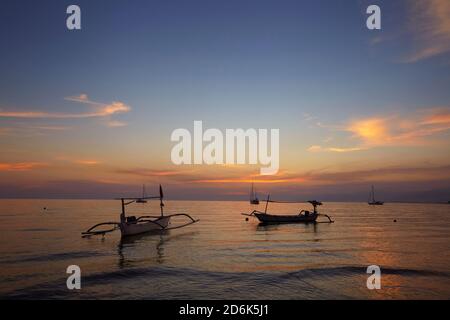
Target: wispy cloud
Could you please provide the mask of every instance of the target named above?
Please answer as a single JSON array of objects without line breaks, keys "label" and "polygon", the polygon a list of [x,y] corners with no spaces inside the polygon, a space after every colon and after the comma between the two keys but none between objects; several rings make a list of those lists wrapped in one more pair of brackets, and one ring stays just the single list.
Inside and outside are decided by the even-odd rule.
[{"label": "wispy cloud", "polygon": [[352,133],[354,137],[359,138],[366,146],[391,145],[402,145],[425,144],[429,142],[427,138],[442,132],[450,130],[450,109],[439,109],[421,110],[415,113],[408,115],[397,115],[386,117],[378,117],[356,120],[352,122],[347,126],[346,130]]},{"label": "wispy cloud", "polygon": [[48,164],[36,162],[18,162],[16,163],[0,163],[0,171],[27,171],[40,167],[46,166]]},{"label": "wispy cloud", "polygon": [[17,118],[40,119],[78,119],[110,116],[119,113],[125,113],[130,111],[131,107],[122,102],[115,101],[108,104],[104,103],[96,102],[89,100],[88,96],[84,94],[78,96],[66,97],[65,100],[86,104],[93,110],[77,113],[63,113],[55,112],[33,111],[8,111],[0,110],[0,117],[7,118]]},{"label": "wispy cloud", "polygon": [[130,169],[119,169],[115,170],[116,173],[123,174],[127,174],[140,176],[147,177],[163,177],[176,176],[180,176],[188,174],[188,172],[187,171],[167,170],[154,170],[142,168],[132,168]]},{"label": "wispy cloud", "polygon": [[127,123],[120,121],[109,121],[107,124],[107,126],[112,128],[121,127],[127,126]]},{"label": "wispy cloud", "polygon": [[40,125],[31,125],[20,123],[13,126],[0,128],[0,135],[17,136],[15,135],[26,136],[40,136],[45,135],[51,133],[59,132],[68,131],[73,128],[69,126],[62,126]]},{"label": "wispy cloud", "polygon": [[420,110],[410,114],[402,114],[383,116],[377,116],[352,120],[344,126],[337,126],[337,130],[350,133],[347,143],[356,141],[357,145],[346,147],[326,146],[314,145],[306,149],[311,152],[346,152],[359,151],[381,146],[403,146],[426,145],[437,141],[435,137],[439,134],[446,132],[450,130],[450,108],[436,108]]},{"label": "wispy cloud", "polygon": [[414,63],[437,56],[450,53],[450,1],[446,0],[430,0],[426,1],[404,1],[405,7],[406,19],[402,17],[397,17],[396,25],[390,28],[389,32],[385,32],[372,38],[369,43],[373,46],[390,43],[395,45],[401,44],[401,57],[395,60],[402,63]]},{"label": "wispy cloud", "polygon": [[82,165],[92,166],[96,165],[101,164],[101,162],[96,160],[74,160],[74,163]]},{"label": "wispy cloud", "polygon": [[409,29],[414,40],[414,51],[405,57],[404,62],[411,63],[445,53],[450,53],[450,1],[446,0],[429,0],[427,1],[415,1],[408,4],[411,10],[409,24]]},{"label": "wispy cloud", "polygon": [[204,175],[202,178],[197,175],[190,175],[183,178],[183,183],[188,183],[212,185],[248,185],[252,183],[263,185],[279,184],[280,185],[309,185],[313,186],[342,184],[343,183],[368,183],[376,181],[390,182],[397,181],[403,182],[416,181],[433,181],[441,179],[450,179],[450,166],[435,166],[411,167],[391,166],[378,168],[342,171],[324,170],[315,170],[307,172],[284,172],[275,176],[264,176],[256,178],[251,175]]},{"label": "wispy cloud", "polygon": [[64,100],[76,102],[93,105],[103,105],[102,103],[96,102],[93,101],[89,99],[88,95],[83,93],[84,94],[81,94],[73,96],[65,97]]},{"label": "wispy cloud", "polygon": [[31,126],[30,129],[33,129],[45,131],[64,131],[72,129],[70,128],[72,127],[62,126]]},{"label": "wispy cloud", "polygon": [[400,181],[404,182],[446,179],[450,179],[450,166],[426,166],[408,167],[393,166],[389,167],[377,168],[364,170],[336,171],[313,171],[298,175],[310,183],[324,184],[347,183],[352,182],[356,183],[376,181]]},{"label": "wispy cloud", "polygon": [[93,166],[102,164],[102,162],[98,160],[94,159],[90,159],[82,158],[80,159],[72,156],[60,155],[54,158],[55,161],[60,161],[69,163],[77,165],[89,166]]},{"label": "wispy cloud", "polygon": [[342,153],[358,151],[365,150],[365,148],[359,147],[352,147],[348,148],[338,147],[323,147],[319,145],[313,145],[308,148],[307,151],[312,152],[333,152]]}]

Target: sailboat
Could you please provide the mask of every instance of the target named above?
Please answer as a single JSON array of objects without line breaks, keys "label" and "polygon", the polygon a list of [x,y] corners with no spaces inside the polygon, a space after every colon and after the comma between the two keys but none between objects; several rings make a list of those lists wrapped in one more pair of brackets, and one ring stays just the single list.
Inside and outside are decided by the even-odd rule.
[{"label": "sailboat", "polygon": [[250,197],[250,204],[259,205],[259,200],[254,189],[254,183],[252,183],[252,185]]},{"label": "sailboat", "polygon": [[142,194],[142,198],[139,198],[134,202],[144,204],[148,202],[145,200],[146,196],[145,183],[143,186]]},{"label": "sailboat", "polygon": [[369,199],[368,204],[371,205],[382,205],[385,203],[381,201],[376,201],[375,198],[374,187],[372,184],[371,193],[369,196]]}]

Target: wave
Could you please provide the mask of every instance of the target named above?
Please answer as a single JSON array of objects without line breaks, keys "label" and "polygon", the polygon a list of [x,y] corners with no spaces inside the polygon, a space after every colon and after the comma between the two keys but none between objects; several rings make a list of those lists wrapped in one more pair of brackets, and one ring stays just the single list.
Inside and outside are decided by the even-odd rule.
[{"label": "wave", "polygon": [[[65,287],[66,279],[62,278],[56,281],[35,285],[5,294],[1,299],[47,299],[80,298],[86,299],[105,298],[109,299],[122,298],[148,298],[155,299],[174,298],[189,298],[198,294],[214,294],[218,292],[223,295],[240,296],[244,292],[251,298],[252,290],[262,293],[264,287],[267,292],[282,292],[286,290],[301,292],[312,297],[320,292],[321,296],[327,296],[326,292],[310,280],[324,280],[329,281],[358,276],[367,276],[366,266],[339,266],[324,268],[312,268],[289,272],[216,272],[194,269],[170,267],[135,268],[125,269],[82,275],[82,289],[79,293],[70,291]],[[381,267],[381,273],[389,275],[398,275],[404,277],[412,277],[416,276],[450,278],[450,273],[430,270],[394,268],[390,267]],[[130,290],[112,292],[108,289],[104,296],[98,294],[101,286],[113,286],[117,288],[126,288],[133,287],[134,296],[130,296]],[[154,290],[149,291],[149,286],[155,286]],[[155,289],[159,284],[160,290]]]},{"label": "wave", "polygon": [[[366,274],[367,266],[341,266],[339,267],[320,268],[304,269],[288,273],[288,274],[284,276],[316,276],[345,275]],[[414,276],[446,277],[450,278],[450,272],[445,272],[432,270],[414,269],[399,268],[387,267],[380,266],[381,272],[383,274],[391,275]]]},{"label": "wave", "polygon": [[106,254],[95,251],[78,251],[80,252],[60,253],[41,255],[35,255],[27,256],[16,258],[5,258],[0,260],[0,264],[12,264],[28,262],[39,262],[56,261],[60,261],[73,259],[80,258],[86,258],[96,256],[102,256]]}]

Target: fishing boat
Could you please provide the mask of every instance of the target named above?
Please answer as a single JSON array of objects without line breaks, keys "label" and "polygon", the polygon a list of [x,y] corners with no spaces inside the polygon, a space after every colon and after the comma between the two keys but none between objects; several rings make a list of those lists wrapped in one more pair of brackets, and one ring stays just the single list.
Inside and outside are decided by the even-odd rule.
[{"label": "fishing boat", "polygon": [[137,203],[139,203],[144,204],[148,202],[145,200],[146,194],[145,188],[145,185],[144,183],[142,193],[142,197],[137,199],[136,202]]},{"label": "fishing boat", "polygon": [[254,187],[254,183],[252,183],[252,186],[250,196],[250,204],[256,205],[260,205],[258,204],[260,203],[255,190]]},{"label": "fishing boat", "polygon": [[282,215],[276,214],[271,214],[267,213],[268,205],[270,203],[306,203],[304,201],[296,202],[280,201],[276,201],[270,200],[270,196],[268,196],[264,212],[256,210],[252,211],[250,214],[242,213],[242,215],[249,216],[254,216],[259,220],[261,224],[273,224],[296,223],[317,223],[318,216],[324,216],[328,218],[327,222],[332,223],[334,222],[328,215],[324,214],[320,214],[317,210],[318,206],[322,205],[322,203],[315,200],[305,201],[310,204],[313,206],[313,211],[303,210],[296,214],[286,214]]},{"label": "fishing boat", "polygon": [[[86,232],[82,232],[82,237],[89,237],[95,235],[105,235],[105,234],[119,229],[122,237],[124,237],[141,234],[149,232],[162,231],[184,227],[199,221],[193,218],[188,214],[184,213],[178,213],[167,215],[164,214],[163,191],[160,184],[159,192],[159,196],[147,196],[143,198],[118,198],[114,200],[121,200],[121,205],[120,222],[105,222],[97,224],[90,228]],[[137,200],[150,200],[153,199],[160,199],[160,215],[150,215],[135,217],[137,216],[127,216],[125,210],[126,206],[139,201]],[[177,226],[171,226],[171,219],[175,217],[185,217],[189,219],[187,223]],[[113,226],[109,229],[104,229],[105,226]]]},{"label": "fishing boat", "polygon": [[368,204],[371,205],[382,205],[385,203],[381,201],[376,201],[375,198],[374,186],[372,184],[371,193],[369,196]]}]

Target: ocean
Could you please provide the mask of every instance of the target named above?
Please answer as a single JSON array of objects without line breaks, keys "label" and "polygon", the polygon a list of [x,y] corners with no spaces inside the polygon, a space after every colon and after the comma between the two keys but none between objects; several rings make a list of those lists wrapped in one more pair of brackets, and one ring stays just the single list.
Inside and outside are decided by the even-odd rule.
[{"label": "ocean", "polygon": [[[166,201],[166,213],[185,212],[199,219],[198,223],[183,228],[121,240],[119,230],[102,237],[81,238],[81,233],[96,223],[119,220],[120,202],[106,200],[0,200],[0,299],[450,299],[450,204],[386,204],[382,206],[369,206],[365,203],[324,203],[319,212],[332,216],[336,223],[295,224],[260,226],[254,218],[246,219],[240,212],[249,212],[255,208],[246,202],[194,201]],[[81,268],[81,290],[69,290],[66,285],[67,269],[72,264]],[[381,289],[369,290],[366,283],[369,275],[366,271],[371,264],[381,268]],[[159,214],[158,201],[146,205],[134,204],[128,208],[128,215]],[[269,204],[269,211],[276,213],[299,212],[300,208],[309,209],[309,205]],[[186,221],[176,217],[172,225],[182,224]],[[264,202],[257,208],[264,210]]]}]

